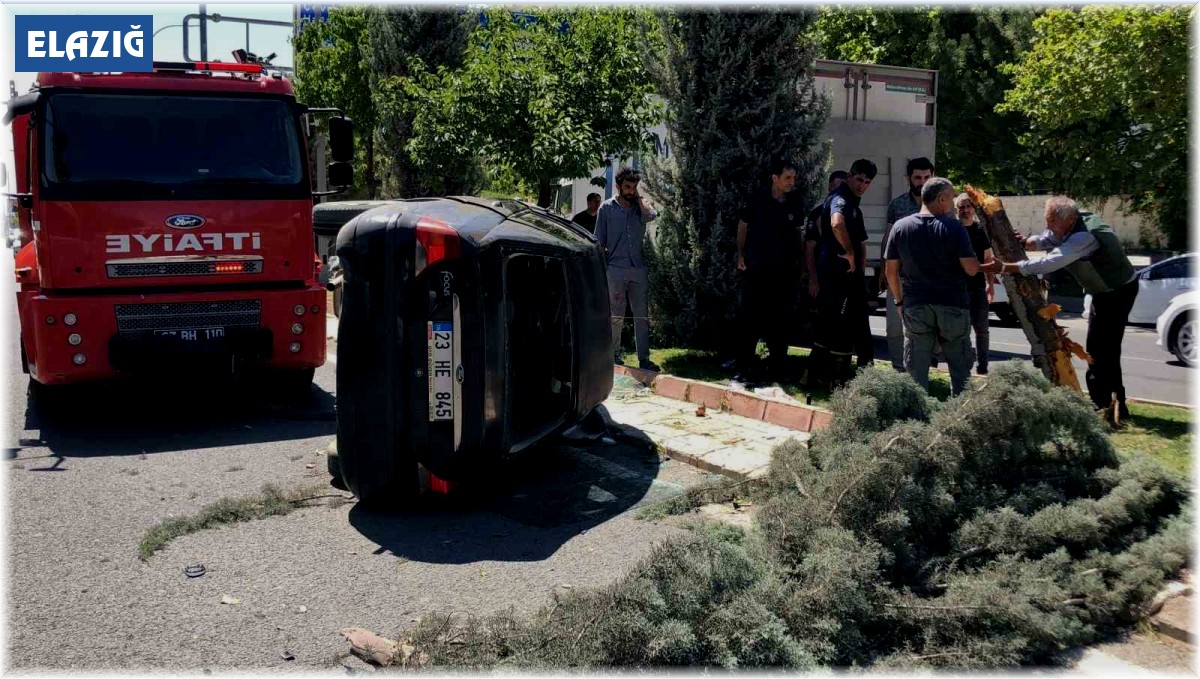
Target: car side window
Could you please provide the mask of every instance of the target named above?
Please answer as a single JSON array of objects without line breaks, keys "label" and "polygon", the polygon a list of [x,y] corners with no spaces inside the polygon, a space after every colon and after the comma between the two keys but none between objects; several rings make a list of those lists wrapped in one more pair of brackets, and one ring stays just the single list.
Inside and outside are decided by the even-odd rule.
[{"label": "car side window", "polygon": [[1150,270],[1149,275],[1149,280],[1160,280],[1184,278],[1191,277],[1194,269],[1194,257],[1188,257],[1164,263]]}]

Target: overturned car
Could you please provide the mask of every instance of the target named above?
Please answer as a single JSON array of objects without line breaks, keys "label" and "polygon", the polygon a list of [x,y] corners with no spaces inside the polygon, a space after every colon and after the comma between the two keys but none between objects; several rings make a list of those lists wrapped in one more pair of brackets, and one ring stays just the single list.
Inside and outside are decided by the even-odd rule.
[{"label": "overturned car", "polygon": [[451,483],[479,479],[507,458],[582,420],[610,394],[613,378],[610,316],[604,259],[598,244],[585,229],[541,208],[519,202],[457,197],[392,201],[359,214],[339,230],[336,249],[344,294],[337,340],[337,447],[341,479],[362,502],[389,504],[402,502],[428,489],[443,490]]}]

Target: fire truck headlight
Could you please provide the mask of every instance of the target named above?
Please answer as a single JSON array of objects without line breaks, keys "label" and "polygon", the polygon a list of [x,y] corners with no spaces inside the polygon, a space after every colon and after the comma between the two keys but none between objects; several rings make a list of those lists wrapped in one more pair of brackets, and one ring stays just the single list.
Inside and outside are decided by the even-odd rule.
[{"label": "fire truck headlight", "polygon": [[294,342],[289,345],[289,351],[292,353],[299,353],[301,346],[301,342]]},{"label": "fire truck headlight", "polygon": [[303,331],[303,326],[299,323],[294,323],[291,327],[292,334],[300,335]]},{"label": "fire truck headlight", "polygon": [[81,366],[85,364],[87,359],[85,354],[81,353],[74,354],[72,359],[74,364],[78,366]]},{"label": "fire truck headlight", "polygon": [[77,346],[81,344],[82,338],[80,334],[76,333],[72,333],[67,338],[70,345]]},{"label": "fire truck headlight", "polygon": [[77,317],[74,313],[70,313],[65,314],[63,318],[63,322],[68,326],[74,326],[77,322]]},{"label": "fire truck headlight", "polygon": [[305,309],[303,305],[297,304],[293,310],[296,316],[303,316]]}]

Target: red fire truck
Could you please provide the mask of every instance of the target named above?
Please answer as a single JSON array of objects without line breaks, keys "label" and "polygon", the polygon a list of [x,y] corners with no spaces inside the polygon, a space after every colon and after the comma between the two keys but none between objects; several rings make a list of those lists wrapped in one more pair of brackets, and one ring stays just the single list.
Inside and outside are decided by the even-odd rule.
[{"label": "red fire truck", "polygon": [[[23,364],[34,388],[102,379],[122,374],[236,373],[251,367],[269,368],[284,384],[308,394],[314,370],[326,361],[326,294],[317,277],[312,221],[313,189],[307,145],[311,115],[332,109],[311,109],[297,102],[290,81],[256,63],[157,63],[150,73],[40,73],[32,91],[9,100],[5,122],[11,121],[17,193],[7,194],[19,221],[15,269]],[[351,184],[352,128],[348,118],[329,117],[330,186]]]}]

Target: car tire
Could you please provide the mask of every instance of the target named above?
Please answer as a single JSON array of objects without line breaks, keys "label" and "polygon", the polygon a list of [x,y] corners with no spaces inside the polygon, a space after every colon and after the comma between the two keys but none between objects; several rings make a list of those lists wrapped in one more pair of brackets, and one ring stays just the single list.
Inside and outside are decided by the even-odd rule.
[{"label": "car tire", "polygon": [[1196,367],[1200,362],[1200,321],[1193,312],[1187,312],[1174,322],[1169,336],[1172,351],[1179,361],[1190,367]]}]

